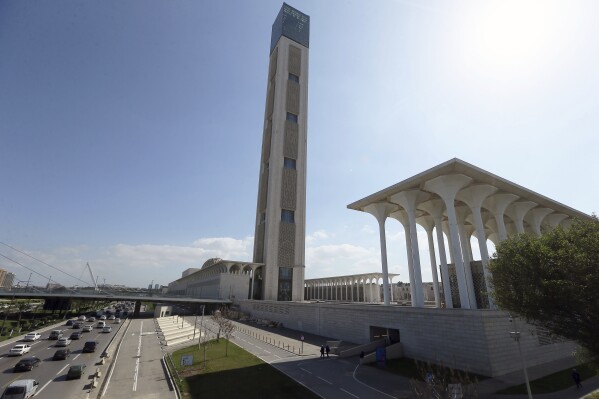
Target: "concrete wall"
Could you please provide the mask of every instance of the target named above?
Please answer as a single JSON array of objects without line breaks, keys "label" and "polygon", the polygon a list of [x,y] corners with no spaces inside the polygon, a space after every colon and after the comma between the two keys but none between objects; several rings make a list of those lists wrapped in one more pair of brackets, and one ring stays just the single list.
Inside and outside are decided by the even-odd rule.
[{"label": "concrete wall", "polygon": [[[356,304],[338,304],[299,302],[248,301],[239,302],[241,311],[255,318],[267,319],[283,323],[284,327],[360,344],[370,342],[370,326],[398,329],[405,356],[411,358],[439,363],[489,376],[497,376],[521,369],[517,345],[508,333],[514,329],[505,312],[489,310],[444,309]],[[570,342],[541,345],[534,327],[520,321],[518,329],[521,333],[520,345],[529,367],[571,356],[574,344]]]}]

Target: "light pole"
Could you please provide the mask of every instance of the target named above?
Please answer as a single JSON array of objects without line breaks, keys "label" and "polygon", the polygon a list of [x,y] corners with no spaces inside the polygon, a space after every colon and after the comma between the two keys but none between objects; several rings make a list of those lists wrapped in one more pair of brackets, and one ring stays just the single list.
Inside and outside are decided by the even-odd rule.
[{"label": "light pole", "polygon": [[[529,399],[533,398],[531,391],[525,360],[522,354],[520,342],[520,331],[510,331],[510,336],[517,342],[518,350],[524,374],[527,391]],[[509,316],[510,323],[514,322],[514,329],[517,330],[516,324],[512,317],[513,316]]]}]

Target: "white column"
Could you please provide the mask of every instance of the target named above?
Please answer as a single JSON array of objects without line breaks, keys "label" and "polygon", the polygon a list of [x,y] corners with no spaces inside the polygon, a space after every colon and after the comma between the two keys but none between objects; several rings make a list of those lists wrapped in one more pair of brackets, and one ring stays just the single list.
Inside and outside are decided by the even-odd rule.
[{"label": "white column", "polygon": [[568,217],[567,215],[558,213],[552,213],[554,214],[547,215],[544,220],[551,228],[554,228],[558,226],[562,221]]},{"label": "white column", "polygon": [[431,270],[433,281],[434,286],[433,288],[435,300],[435,306],[440,309],[441,305],[441,301],[439,291],[437,267],[433,235],[433,229],[435,224],[433,217],[429,215],[425,215],[427,216],[422,216],[417,219],[417,223],[421,225],[425,230],[427,232]]},{"label": "white column", "polygon": [[481,211],[482,204],[485,199],[498,190],[497,188],[489,185],[479,185],[466,188],[458,193],[457,198],[467,204],[471,210],[476,231],[476,235],[478,240],[485,281],[488,292],[487,295],[490,309],[496,309],[493,299],[491,281],[491,274],[488,268],[489,264],[489,257],[486,239],[486,234],[483,223]]},{"label": "white column", "polygon": [[495,194],[490,196],[483,202],[483,206],[491,212],[494,216],[496,220],[499,238],[501,242],[507,238],[507,235],[503,216],[508,205],[510,204],[519,198],[517,195],[506,193],[502,194]]},{"label": "white column", "polygon": [[534,208],[528,212],[526,219],[537,236],[541,236],[541,225],[545,217],[549,214],[554,212],[554,210],[547,208]]},{"label": "white column", "polygon": [[417,305],[414,299],[416,296],[415,289],[416,285],[414,276],[413,265],[413,257],[412,253],[413,249],[411,237],[410,228],[406,211],[400,210],[392,213],[390,217],[395,219],[399,221],[402,225],[404,229],[405,236],[406,242],[406,246],[408,265],[408,272],[410,283],[411,306],[415,307]]},{"label": "white column", "polygon": [[418,190],[410,190],[408,191],[403,191],[393,195],[390,197],[391,201],[397,203],[403,207],[407,213],[410,230],[412,250],[414,279],[415,281],[416,305],[418,307],[424,307],[424,301],[421,268],[420,264],[419,249],[416,222],[416,206],[423,201],[428,199],[431,195]]},{"label": "white column", "polygon": [[391,299],[390,297],[391,302],[394,302],[394,292],[393,294],[394,288],[392,280],[393,277],[389,277],[389,281],[390,291]]},{"label": "white column", "polygon": [[446,206],[449,224],[449,230],[451,238],[451,250],[455,264],[461,305],[462,308],[470,308],[469,296],[465,274],[463,260],[461,254],[458,227],[454,204],[455,196],[459,190],[470,184],[472,178],[459,174],[454,175],[443,175],[425,182],[424,189],[438,194],[443,200]]},{"label": "white column", "polygon": [[470,210],[466,207],[460,206],[455,208],[456,215],[458,226],[458,230],[462,252],[462,256],[464,267],[464,272],[467,285],[470,308],[476,309],[477,305],[471,267],[472,256],[470,238],[471,229],[466,228],[466,217],[470,214]]},{"label": "white column", "polygon": [[525,217],[529,210],[538,205],[534,202],[530,201],[520,201],[511,203],[506,209],[504,213],[511,218],[515,225],[518,234],[523,234],[525,231],[523,222]]},{"label": "white column", "polygon": [[397,206],[387,203],[376,203],[367,205],[363,210],[373,215],[377,219],[379,226],[381,253],[382,272],[384,277],[384,303],[386,306],[390,305],[389,294],[388,290],[389,288],[387,280],[388,280],[387,253],[386,247],[385,222],[387,217]]}]

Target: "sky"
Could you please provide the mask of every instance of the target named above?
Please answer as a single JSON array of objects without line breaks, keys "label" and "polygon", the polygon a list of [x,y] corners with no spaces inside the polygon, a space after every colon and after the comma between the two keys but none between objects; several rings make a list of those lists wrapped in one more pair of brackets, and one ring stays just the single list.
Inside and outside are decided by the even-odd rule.
[{"label": "sky", "polygon": [[[211,257],[251,262],[271,28],[283,2],[267,0],[253,1],[130,0],[78,1],[0,0],[0,268],[16,273],[16,282],[45,285],[49,280],[70,286],[92,281],[84,267],[88,261],[99,284],[123,284],[136,287],[168,283],[180,277],[183,270],[200,266]],[[588,214],[596,213],[599,194],[599,24],[598,1],[531,1],[299,0],[288,3],[310,16],[306,279],[381,271],[378,226],[373,216],[345,208],[348,204],[455,157]],[[394,281],[408,281],[404,230],[396,220],[387,221],[388,272],[401,274]],[[426,233],[419,231],[423,281],[431,281]]]}]

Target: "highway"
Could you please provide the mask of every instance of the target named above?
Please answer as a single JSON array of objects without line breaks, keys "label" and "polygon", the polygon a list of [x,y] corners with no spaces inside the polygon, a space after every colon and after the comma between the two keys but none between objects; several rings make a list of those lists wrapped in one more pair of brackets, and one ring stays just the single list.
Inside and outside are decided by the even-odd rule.
[{"label": "highway", "polygon": [[[65,360],[51,360],[57,349],[55,340],[47,340],[51,329],[37,330],[42,333],[42,338],[34,342],[24,342],[20,341],[0,346],[0,392],[3,392],[7,385],[17,379],[34,379],[39,382],[37,399],[64,397],[69,398],[88,398],[92,380],[101,359],[101,354],[106,347],[120,325],[110,321],[106,324],[114,328],[111,333],[103,333],[101,328],[96,328],[91,332],[83,332],[81,340],[73,340],[68,347],[73,354]],[[14,345],[23,343],[32,344],[30,352],[22,357],[36,356],[43,362],[31,371],[21,372],[13,372],[13,367],[21,360],[21,356],[7,357],[7,353]],[[81,379],[66,380],[66,375],[70,366],[77,364],[86,364],[85,372]],[[84,342],[97,340],[99,343],[94,353],[82,353]],[[67,325],[52,328],[64,330],[64,336],[68,337],[75,330]],[[97,321],[93,323],[86,323],[96,325]]]}]

